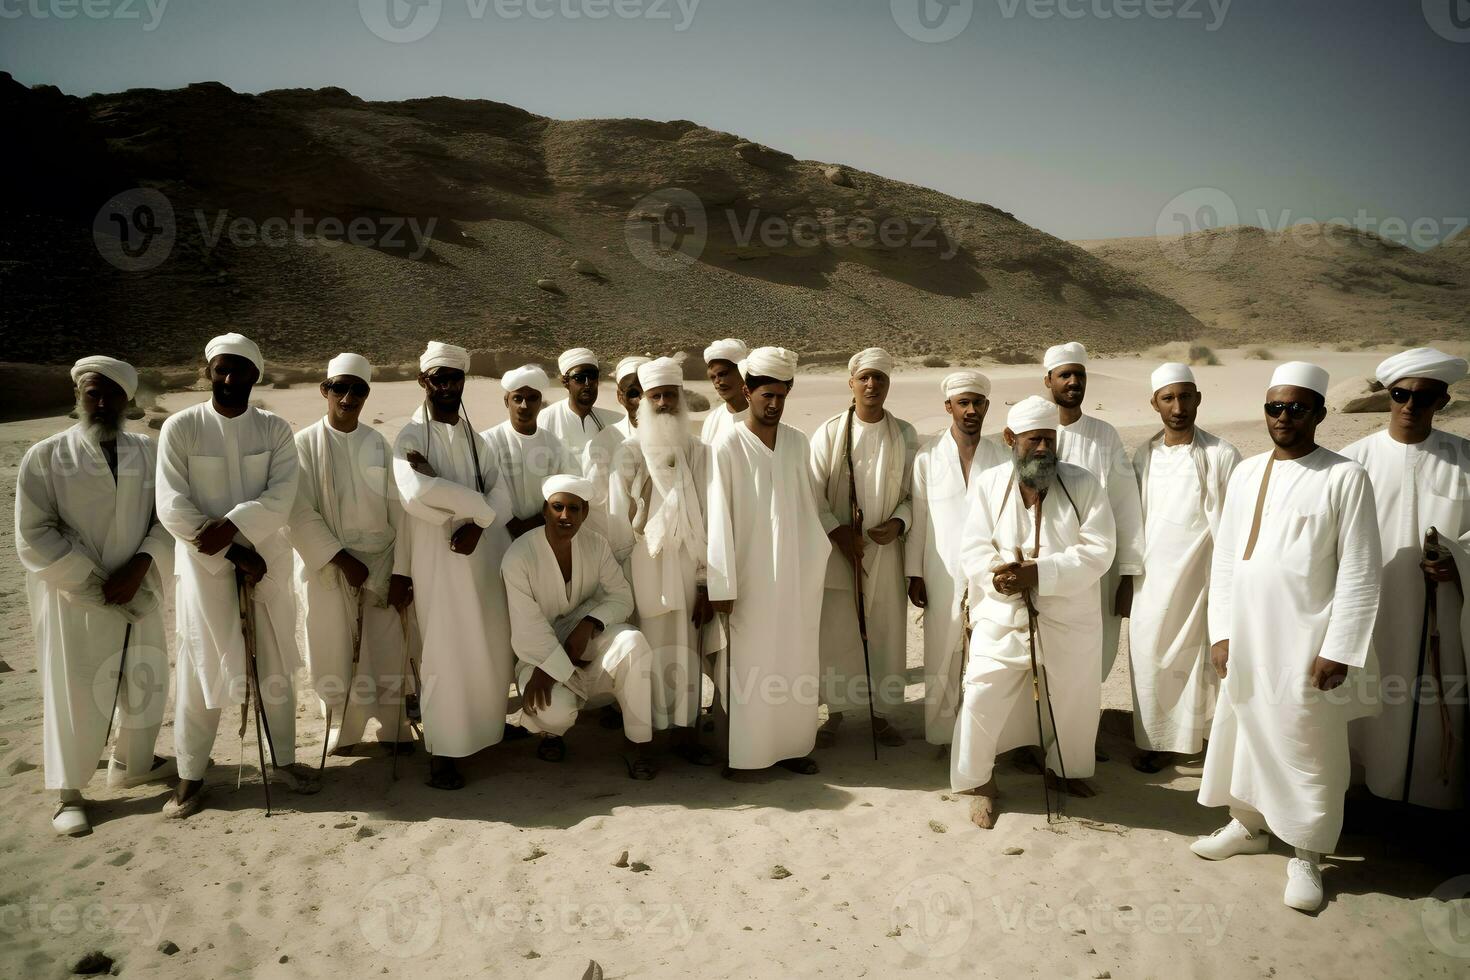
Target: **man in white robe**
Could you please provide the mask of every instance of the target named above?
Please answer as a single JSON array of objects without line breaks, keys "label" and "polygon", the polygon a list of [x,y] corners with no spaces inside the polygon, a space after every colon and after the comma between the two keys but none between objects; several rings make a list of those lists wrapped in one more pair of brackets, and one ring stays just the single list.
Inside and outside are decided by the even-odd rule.
[{"label": "man in white robe", "polygon": [[369,721],[377,722],[377,739],[394,751],[412,751],[412,738],[401,700],[405,691],[405,620],[411,598],[408,539],[398,534],[404,518],[392,472],[392,452],[386,438],[359,419],[370,393],[372,366],[361,354],[343,353],[329,361],[326,379],[319,387],[327,408],[324,417],[295,435],[301,474],[287,535],[298,556],[295,585],[302,606],[308,670],[328,726],[328,750],[348,756],[363,739]]},{"label": "man in white robe", "polygon": [[1230,823],[1190,847],[1200,857],[1216,860],[1239,854],[1261,854],[1269,847],[1268,831],[1297,850],[1288,864],[1284,904],[1312,912],[1324,901],[1319,859],[1335,847],[1342,825],[1344,795],[1350,776],[1347,724],[1371,701],[1355,692],[1356,681],[1334,694],[1352,669],[1367,667],[1383,569],[1372,487],[1362,466],[1315,444],[1315,430],[1326,414],[1327,371],[1306,362],[1288,362],[1275,369],[1266,397],[1267,428],[1275,449],[1240,463],[1230,482],[1212,561],[1209,618],[1212,662],[1223,681],[1210,732],[1199,797],[1201,805],[1230,807]]},{"label": "man in white robe", "polygon": [[580,465],[566,450],[557,435],[538,423],[546,392],[552,387],[550,380],[538,365],[526,365],[506,373],[500,380],[509,419],[482,433],[494,454],[497,468],[510,489],[513,511],[505,524],[512,540],[543,523],[542,483],[551,475],[580,473]]},{"label": "man in white robe", "polygon": [[1058,406],[1061,423],[1056,450],[1060,460],[1084,467],[1101,481],[1110,501],[1116,530],[1117,549],[1113,566],[1100,584],[1103,621],[1102,672],[1105,680],[1117,655],[1122,619],[1130,615],[1134,577],[1143,571],[1143,540],[1140,498],[1137,481],[1121,438],[1114,426],[1082,413],[1087,385],[1087,353],[1082,343],[1072,342],[1049,348],[1044,357],[1044,384]]},{"label": "man in white robe", "polygon": [[15,508],[16,546],[24,569],[43,697],[43,764],[46,789],[59,791],[52,827],[59,834],[76,837],[91,830],[81,792],[91,780],[115,720],[117,736],[109,762],[108,784],[129,786],[173,775],[174,763],[153,755],[167,697],[168,667],[161,610],[164,586],[172,581],[173,540],[154,516],[155,446],[148,436],[123,432],[126,407],[137,389],[137,372],[127,363],[101,355],[79,359],[69,373],[76,387],[78,423],[33,445],[22,458],[17,478]]},{"label": "man in white robe", "polygon": [[923,610],[925,739],[932,745],[948,746],[952,740],[955,718],[961,698],[966,636],[966,593],[960,561],[960,547],[968,515],[970,492],[981,472],[1010,460],[1002,444],[982,438],[981,432],[989,404],[990,380],[978,371],[962,370],[946,375],[939,388],[952,424],[925,443],[914,459],[912,483],[912,524],[905,537],[905,564],[910,602]]},{"label": "man in white robe", "polygon": [[1164,363],[1152,373],[1151,405],[1159,414],[1164,428],[1136,451],[1133,463],[1141,493],[1144,534],[1144,572],[1138,577],[1128,626],[1135,741],[1141,753],[1132,764],[1146,774],[1160,772],[1177,755],[1194,755],[1202,750],[1217,694],[1217,678],[1209,660],[1208,593],[1213,544],[1230,477],[1241,458],[1234,446],[1195,425],[1202,396],[1189,366],[1180,363]]},{"label": "man in white robe", "polygon": [[[1470,441],[1434,428],[1435,413],[1448,403],[1449,386],[1466,377],[1467,361],[1430,348],[1418,348],[1393,355],[1377,366],[1377,379],[1391,392],[1387,427],[1346,447],[1341,454],[1364,466],[1372,482],[1384,565],[1381,596],[1373,638],[1383,687],[1382,713],[1355,721],[1349,729],[1351,753],[1362,766],[1369,791],[1378,797],[1437,809],[1452,810],[1466,806],[1465,697],[1467,672],[1466,653],[1470,627],[1462,584],[1470,580]],[[1440,553],[1432,558],[1425,549],[1428,529],[1435,528]],[[1425,629],[1430,588],[1435,631]],[[1408,765],[1411,726],[1414,730],[1412,771]],[[1437,654],[1428,639],[1437,630]],[[1415,690],[1420,701],[1415,723]]]},{"label": "man in white robe", "polygon": [[[830,746],[847,710],[868,711],[869,695],[880,744],[899,746],[906,740],[891,720],[904,703],[906,676],[907,593],[903,534],[912,521],[910,493],[913,460],[919,446],[915,429],[884,408],[895,361],[882,348],[868,348],[849,359],[849,371],[853,402],[848,410],[825,421],[811,437],[812,478],[821,492],[819,509],[824,527],[834,545],[827,567],[821,617],[822,695],[830,713],[819,742]],[[860,563],[868,652],[866,668],[857,611],[854,565]],[[862,518],[860,529],[854,530],[852,518],[853,484]]]},{"label": "man in white robe", "polygon": [[419,673],[419,704],[426,747],[431,756],[429,786],[452,791],[465,786],[456,762],[500,742],[506,734],[506,713],[513,661],[509,640],[510,627],[500,565],[510,541],[503,515],[512,512],[510,493],[489,446],[460,413],[469,356],[464,347],[433,341],[420,358],[419,382],[427,397],[394,443],[394,475],[406,515],[410,544],[408,567],[423,652]]},{"label": "man in white robe", "polygon": [[749,411],[749,404],[746,399],[739,364],[749,355],[749,349],[744,341],[734,338],[728,338],[711,343],[703,352],[707,377],[721,402],[708,411],[701,426],[701,441],[712,448],[722,434],[743,421]]},{"label": "man in white robe", "polygon": [[728,772],[763,769],[776,765],[807,775],[819,771],[809,754],[814,746],[819,716],[819,613],[830,543],[822,527],[817,490],[812,482],[807,438],[798,430],[779,422],[793,384],[798,355],[782,348],[766,347],[754,349],[746,360],[745,393],[752,407],[748,418],[723,436],[712,451],[708,509],[708,592],[716,612],[728,616],[729,640],[714,673],[728,712],[729,750]]},{"label": "man in white robe", "polygon": [[1013,462],[983,471],[977,478],[961,549],[961,564],[972,599],[972,629],[962,702],[951,752],[951,787],[972,796],[971,821],[984,830],[993,827],[998,813],[994,764],[998,753],[1024,745],[1044,747],[1047,785],[1084,798],[1095,794],[1086,781],[1095,772],[1094,746],[1101,706],[1101,611],[1097,585],[1113,560],[1114,534],[1111,505],[1099,481],[1087,469],[1058,460],[1055,449],[1059,419],[1055,404],[1033,395],[1010,408],[1004,434]]},{"label": "man in white robe", "polygon": [[[212,399],[176,413],[164,422],[160,436],[156,502],[158,518],[175,539],[177,644],[175,742],[180,783],[164,808],[164,817],[178,820],[198,811],[204,801],[204,778],[224,707],[252,703],[259,715],[269,777],[300,793],[319,790],[314,771],[295,761],[295,672],[298,667],[291,548],[284,531],[295,503],[300,463],[288,422],[249,403],[251,392],[264,367],[255,342],[233,332],[213,339],[205,348]],[[253,622],[254,659],[247,650],[245,616]]]},{"label": "man in white robe", "polygon": [[618,404],[628,413],[623,418],[594,435],[583,448],[580,464],[581,473],[587,477],[592,484],[595,496],[588,519],[588,527],[605,538],[609,536],[609,495],[613,457],[625,442],[636,434],[637,414],[642,392],[637,373],[640,366],[649,362],[651,358],[640,356],[630,356],[619,361],[614,370]]},{"label": "man in white robe", "polygon": [[658,767],[645,749],[652,738],[652,650],[641,632],[626,623],[635,606],[629,586],[605,539],[584,527],[592,487],[583,477],[553,476],[543,484],[546,508],[544,527],[520,537],[507,551],[502,571],[511,615],[511,640],[518,661],[517,674],[523,695],[525,728],[543,734],[536,754],[545,761],[560,762],[565,758],[564,736],[585,706],[616,701],[621,710],[624,733],[630,751],[625,759],[631,779],[653,779]]},{"label": "man in white robe", "polygon": [[617,561],[628,571],[640,629],[653,652],[653,722],[655,730],[678,729],[674,748],[680,756],[698,765],[713,765],[715,756],[698,744],[695,728],[699,718],[703,669],[700,653],[714,654],[718,639],[701,640],[713,618],[706,590],[706,497],[709,478],[709,448],[692,434],[683,400],[682,368],[678,362],[664,356],[637,368],[642,393],[635,436],[620,447],[612,466],[609,507],[610,543]]},{"label": "man in white robe", "polygon": [[542,408],[539,424],[556,436],[570,456],[580,462],[587,444],[595,435],[620,421],[617,412],[595,407],[599,389],[600,371],[597,356],[588,348],[572,348],[562,353],[557,360],[562,385],[567,389],[568,397]]}]

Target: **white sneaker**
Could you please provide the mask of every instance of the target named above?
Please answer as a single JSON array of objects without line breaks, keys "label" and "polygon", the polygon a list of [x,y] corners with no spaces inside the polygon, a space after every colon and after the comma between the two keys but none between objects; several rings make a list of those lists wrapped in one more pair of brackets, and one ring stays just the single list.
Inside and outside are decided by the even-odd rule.
[{"label": "white sneaker", "polygon": [[58,801],[52,820],[53,828],[58,835],[75,837],[89,834],[91,829],[83,801],[79,799]]},{"label": "white sneaker", "polygon": [[1210,860],[1220,860],[1240,854],[1264,854],[1269,848],[1269,835],[1264,831],[1253,834],[1238,820],[1232,819],[1228,824],[1214,832],[1209,836],[1198,839],[1190,845],[1190,850],[1198,856]]},{"label": "white sneaker", "polygon": [[1288,862],[1287,881],[1283,898],[1284,904],[1292,908],[1306,912],[1315,912],[1322,906],[1324,896],[1319,865],[1303,859],[1294,857]]}]

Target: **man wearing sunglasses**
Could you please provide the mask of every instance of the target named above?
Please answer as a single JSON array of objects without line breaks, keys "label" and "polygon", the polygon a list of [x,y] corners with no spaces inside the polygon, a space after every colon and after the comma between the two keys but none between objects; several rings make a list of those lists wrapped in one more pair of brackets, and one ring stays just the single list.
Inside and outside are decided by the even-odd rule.
[{"label": "man wearing sunglasses", "polygon": [[403,693],[404,635],[402,621],[412,597],[406,543],[398,534],[404,515],[392,475],[390,446],[379,432],[359,420],[370,392],[372,365],[358,353],[341,353],[327,365],[327,378],[319,385],[327,414],[295,436],[300,468],[297,496],[286,533],[302,562],[294,583],[303,606],[308,669],[325,717],[339,721],[335,732],[326,734],[333,754],[350,755],[363,736],[370,718],[378,722],[378,740],[393,749],[411,750],[413,744],[405,721],[401,728],[399,700]]},{"label": "man wearing sunglasses", "polygon": [[1343,823],[1343,801],[1350,777],[1347,725],[1366,698],[1354,696],[1358,681],[1343,687],[1350,669],[1366,667],[1379,600],[1381,557],[1372,486],[1362,466],[1315,444],[1315,431],[1326,414],[1327,371],[1302,361],[1278,366],[1266,394],[1265,417],[1273,449],[1239,464],[1230,482],[1212,558],[1209,619],[1212,663],[1222,682],[1204,765],[1199,800],[1204,806],[1229,806],[1231,821],[1190,847],[1198,856],[1212,860],[1267,851],[1271,834],[1295,848],[1282,901],[1289,907],[1310,912],[1322,905],[1321,854],[1334,850]]},{"label": "man wearing sunglasses", "polygon": [[600,375],[597,356],[590,349],[578,347],[563,352],[558,359],[560,379],[568,394],[567,398],[542,408],[539,424],[555,435],[573,458],[580,461],[586,445],[598,433],[619,421],[616,412],[594,406],[598,396]]},{"label": "man wearing sunglasses", "polygon": [[[1355,721],[1350,730],[1353,755],[1364,767],[1368,790],[1380,797],[1440,809],[1458,809],[1465,805],[1465,716],[1463,696],[1466,681],[1464,580],[1470,525],[1470,442],[1434,428],[1435,414],[1449,402],[1449,387],[1467,376],[1467,361],[1430,348],[1417,348],[1388,357],[1376,369],[1377,379],[1390,393],[1388,426],[1344,448],[1343,454],[1364,466],[1373,482],[1384,561],[1382,591],[1373,641],[1385,687],[1381,714]],[[1429,640],[1438,630],[1437,658]],[[1403,696],[1389,697],[1391,681]],[[1432,527],[1438,543],[1425,541]]]}]

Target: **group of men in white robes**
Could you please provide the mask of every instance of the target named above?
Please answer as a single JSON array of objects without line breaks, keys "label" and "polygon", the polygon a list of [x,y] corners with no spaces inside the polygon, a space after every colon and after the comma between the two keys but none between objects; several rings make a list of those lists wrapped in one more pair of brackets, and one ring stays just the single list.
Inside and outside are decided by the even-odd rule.
[{"label": "group of men in white robes", "polygon": [[[138,374],[121,360],[88,356],[74,366],[79,423],[29,450],[18,475],[16,519],[46,700],[45,760],[59,834],[89,829],[82,793],[115,724],[110,785],[179,776],[164,815],[184,818],[204,805],[206,772],[225,706],[256,724],[265,778],[302,793],[319,788],[314,770],[295,761],[296,610],[304,612],[307,672],[330,728],[328,750],[351,753],[373,723],[390,751],[411,751],[415,721],[430,755],[430,786],[462,787],[458,761],[523,730],[508,715],[513,684],[542,759],[559,762],[579,711],[607,703],[621,710],[630,777],[653,778],[655,732],[673,729],[676,753],[702,766],[716,761],[698,737],[704,676],[711,677],[727,727],[727,773],[778,766],[809,774],[847,711],[871,712],[878,742],[902,745],[907,603],[924,611],[924,737],[948,746],[952,789],[969,795],[975,825],[997,821],[996,755],[1034,745],[1048,790],[1090,796],[1101,691],[1120,634],[1108,624],[1127,616],[1139,770],[1150,773],[1205,750],[1200,803],[1230,808],[1231,822],[1191,848],[1210,860],[1266,850],[1272,834],[1293,847],[1284,902],[1309,911],[1323,902],[1320,861],[1337,844],[1354,761],[1373,795],[1443,809],[1464,805],[1465,571],[1470,529],[1470,443],[1433,428],[1467,362],[1425,347],[1392,356],[1376,372],[1389,398],[1389,426],[1335,454],[1314,440],[1326,410],[1327,372],[1300,361],[1276,369],[1263,408],[1272,450],[1248,460],[1196,423],[1203,395],[1188,365],[1162,364],[1150,379],[1161,428],[1128,459],[1116,429],[1084,413],[1088,353],[1074,342],[1047,351],[1043,390],[1010,406],[998,441],[982,437],[992,384],[973,369],[949,373],[939,387],[949,425],[926,442],[884,407],[896,361],[880,347],[861,351],[848,362],[852,404],[807,436],[780,421],[796,382],[796,354],[726,338],[705,349],[706,372],[721,399],[695,436],[677,359],[626,357],[614,370],[624,417],[596,408],[599,358],[580,347],[558,359],[567,400],[544,404],[553,380],[532,364],[501,377],[508,421],[477,434],[462,410],[469,352],[432,341],[419,361],[423,403],[392,443],[360,420],[373,368],[360,354],[340,353],[325,369],[323,419],[299,432],[249,401],[265,362],[252,340],[227,333],[205,346],[210,398],[167,419],[158,442],[122,430]],[[172,587],[176,604],[175,761],[153,756],[168,686],[160,600]]]}]

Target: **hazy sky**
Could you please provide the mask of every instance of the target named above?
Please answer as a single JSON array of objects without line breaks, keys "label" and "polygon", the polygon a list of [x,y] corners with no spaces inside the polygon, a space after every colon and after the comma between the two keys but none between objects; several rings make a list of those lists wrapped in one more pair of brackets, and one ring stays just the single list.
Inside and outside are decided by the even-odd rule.
[{"label": "hazy sky", "polygon": [[[1424,246],[1463,225],[1470,212],[1470,0],[783,0],[615,0],[0,0],[0,66],[28,84],[51,83],[72,95],[218,80],[239,91],[336,85],[368,99],[387,100],[440,94],[497,100],[558,118],[613,116],[687,119],[818,160],[838,162],[991,204],[1064,239],[1146,235],[1233,208],[1240,222],[1276,226],[1305,217],[1355,221],[1403,240],[1397,221]],[[369,25],[390,36],[428,32],[410,43],[384,40]]]}]

